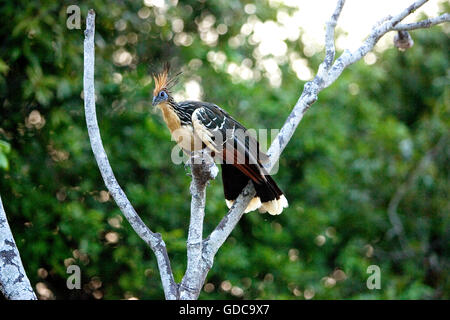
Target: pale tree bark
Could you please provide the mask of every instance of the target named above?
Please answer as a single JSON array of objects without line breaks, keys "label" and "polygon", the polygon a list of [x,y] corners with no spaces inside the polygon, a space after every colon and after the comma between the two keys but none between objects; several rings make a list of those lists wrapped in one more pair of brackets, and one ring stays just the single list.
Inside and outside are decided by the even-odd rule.
[{"label": "pale tree bark", "polygon": [[114,175],[102,143],[96,115],[95,104],[94,70],[95,58],[94,38],[95,30],[95,11],[89,10],[86,23],[84,46],[84,95],[85,113],[88,132],[92,149],[103,179],[111,195],[124,215],[135,231],[150,247],[154,252],[156,256],[166,299],[176,299],[178,296],[178,287],[175,282],[165,244],[160,234],[152,232],[144,223],[136,212],[118,183]]},{"label": "pale tree bark", "polygon": [[[203,228],[204,212],[206,201],[206,188],[209,180],[213,179],[217,174],[218,169],[213,163],[195,164],[192,160],[201,155],[193,154],[191,160],[192,181],[191,186],[192,199],[191,204],[191,214],[187,245],[187,269],[182,281],[179,285],[175,283],[172,273],[165,245],[160,235],[152,232],[146,227],[133,208],[114,176],[102,144],[95,113],[94,68],[94,13],[91,9],[88,15],[85,36],[85,65],[84,92],[86,117],[91,145],[105,183],[122,212],[138,234],[150,247],[156,254],[164,291],[167,299],[197,299],[207,275],[213,264],[216,253],[236,226],[248,204],[255,194],[255,190],[251,182],[246,186],[233,205],[209,236],[203,239]],[[404,32],[411,30],[429,27],[444,22],[448,22],[450,18],[448,14],[410,24],[400,24],[401,21],[423,5],[427,0],[414,1],[409,7],[394,16],[387,16],[375,25],[366,39],[358,49],[353,52],[346,50],[335,60],[336,52],[334,42],[336,25],[346,0],[338,0],[335,10],[326,25],[325,48],[325,57],[312,81],[306,83],[298,100],[276,138],[268,150],[270,161],[265,167],[270,173],[309,107],[318,99],[318,94],[333,83],[341,75],[345,68],[361,59],[372,50],[380,38],[390,31]],[[402,40],[407,34],[403,33]]]},{"label": "pale tree bark", "polygon": [[199,268],[202,262],[203,244],[203,224],[206,201],[206,189],[208,182],[216,177],[218,169],[210,155],[206,152],[199,151],[192,153],[190,161],[192,180],[190,188],[192,197],[191,204],[191,213],[188,237],[187,242],[187,268],[179,289],[180,295],[180,299],[191,299],[198,296],[204,281],[204,271]]},{"label": "pale tree bark", "polygon": [[6,299],[13,300],[37,300],[36,296],[22,264],[21,258],[13,236],[7,220],[6,213],[0,196],[0,290]]},{"label": "pale tree bark", "polygon": [[450,14],[449,16],[448,12],[437,17],[435,17],[423,20],[418,22],[405,24],[399,24],[394,27],[393,26],[393,30],[400,31],[407,31],[424,28],[428,28],[435,25],[445,22],[448,22],[450,19]]}]

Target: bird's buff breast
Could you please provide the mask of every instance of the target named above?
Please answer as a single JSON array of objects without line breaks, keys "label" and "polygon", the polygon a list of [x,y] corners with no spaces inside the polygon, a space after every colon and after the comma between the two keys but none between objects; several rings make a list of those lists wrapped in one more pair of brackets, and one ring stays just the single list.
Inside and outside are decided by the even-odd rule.
[{"label": "bird's buff breast", "polygon": [[166,103],[162,103],[158,105],[162,112],[164,120],[171,133],[173,140],[185,151],[189,153],[192,151],[202,149],[202,143],[200,139],[194,132],[192,126],[181,125],[180,119],[170,106]]}]

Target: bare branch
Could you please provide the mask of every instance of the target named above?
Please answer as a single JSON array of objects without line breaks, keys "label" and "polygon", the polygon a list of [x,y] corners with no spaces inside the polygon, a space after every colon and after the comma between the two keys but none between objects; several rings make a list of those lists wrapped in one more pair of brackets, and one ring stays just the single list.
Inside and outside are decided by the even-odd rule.
[{"label": "bare branch", "polygon": [[185,300],[192,300],[198,297],[203,282],[202,271],[200,267],[202,257],[203,241],[203,224],[205,211],[206,197],[206,189],[208,182],[216,177],[218,169],[209,153],[205,150],[201,150],[192,152],[190,164],[191,165],[192,179],[190,189],[192,197],[191,204],[191,210],[190,223],[187,242],[187,269],[180,285],[179,292],[180,299]]},{"label": "bare branch", "polygon": [[450,20],[450,15],[448,12],[437,17],[431,18],[417,22],[413,23],[403,24],[399,24],[394,27],[393,30],[400,31],[408,31],[417,29],[428,28],[445,22],[449,22]]},{"label": "bare branch", "polygon": [[37,299],[30,282],[23,267],[19,252],[15,242],[7,220],[5,211],[0,196],[0,290],[4,295],[6,299],[15,300],[35,300]]},{"label": "bare branch", "polygon": [[328,75],[325,85],[326,88],[333,83],[341,74],[345,68],[363,58],[366,54],[372,50],[380,38],[388,32],[394,30],[394,27],[406,17],[422,6],[422,5],[429,0],[417,0],[408,7],[395,16],[390,15],[384,18],[379,22],[375,24],[370,34],[359,48],[353,52],[346,50],[344,52],[334,63]]},{"label": "bare branch", "polygon": [[123,214],[135,231],[150,247],[154,252],[156,256],[166,299],[176,299],[178,296],[178,288],[173,276],[165,244],[160,234],[152,232],[144,223],[134,209],[117,181],[111,167],[102,143],[96,115],[95,102],[94,72],[95,52],[94,40],[95,28],[95,11],[89,10],[86,22],[85,38],[84,43],[84,96],[86,121],[91,145],[95,158],[106,186]]},{"label": "bare branch", "polygon": [[419,0],[412,3],[412,4],[400,13],[390,19],[390,22],[392,23],[392,27],[396,25],[406,17],[413,13],[414,12],[424,4],[429,1],[427,0]]},{"label": "bare branch", "polygon": [[319,69],[318,75],[323,78],[322,72],[328,72],[334,60],[335,56],[335,47],[334,43],[335,33],[336,24],[345,3],[345,0],[339,0],[335,9],[335,10],[330,19],[326,24],[325,48],[326,54],[325,58]]},{"label": "bare branch", "polygon": [[251,200],[256,194],[253,184],[250,182],[243,190],[234,203],[228,212],[209,236],[204,240],[203,253],[203,262],[205,263],[204,270],[209,269],[212,265],[214,257],[218,250],[228,237],[235,227],[244,213],[244,211]]}]

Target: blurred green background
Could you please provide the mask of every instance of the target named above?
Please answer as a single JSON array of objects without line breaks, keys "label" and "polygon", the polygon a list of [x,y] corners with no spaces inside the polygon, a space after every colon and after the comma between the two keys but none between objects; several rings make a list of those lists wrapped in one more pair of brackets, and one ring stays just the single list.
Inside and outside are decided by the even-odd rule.
[{"label": "blurred green background", "polygon": [[[140,216],[152,230],[164,235],[176,280],[180,282],[186,266],[186,241],[190,207],[189,178],[183,165],[175,165],[169,160],[173,144],[160,116],[151,106],[152,74],[167,60],[184,75],[174,91],[178,97],[197,96],[218,104],[249,128],[280,128],[301,93],[304,82],[297,77],[295,61],[307,61],[307,67],[314,73],[324,55],[306,50],[300,34],[284,40],[286,52],[281,56],[260,53],[250,23],[280,19],[280,13],[291,15],[292,9],[274,1],[258,1],[256,6],[248,1],[92,1],[88,4],[69,1],[2,1],[0,8],[0,193],[27,273],[41,299],[160,299],[164,297],[154,254],[132,230],[107,192],[91,151],[85,125],[82,95],[83,59],[83,31],[66,29],[67,5],[80,5],[83,30],[88,8],[96,9],[96,74],[97,110],[103,141],[116,176]],[[279,217],[254,212],[246,214],[218,253],[200,299],[450,299],[449,264],[450,223],[448,194],[450,185],[449,176],[449,38],[442,27],[412,32],[416,46],[403,53],[391,47],[349,67],[331,87],[323,91],[300,125],[281,158],[277,181],[291,204]],[[220,176],[208,188],[205,235],[214,228],[226,211]],[[83,289],[66,289],[66,267],[72,263],[81,267]],[[381,290],[369,290],[366,285],[368,265],[381,267]]]}]

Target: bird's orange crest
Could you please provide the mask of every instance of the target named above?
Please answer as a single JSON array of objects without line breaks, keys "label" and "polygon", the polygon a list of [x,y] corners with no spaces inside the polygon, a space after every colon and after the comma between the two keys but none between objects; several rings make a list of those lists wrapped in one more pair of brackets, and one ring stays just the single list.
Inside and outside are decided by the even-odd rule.
[{"label": "bird's orange crest", "polygon": [[155,88],[153,94],[155,96],[157,96],[161,90],[165,90],[168,94],[169,93],[171,88],[176,85],[179,79],[178,76],[183,72],[179,72],[176,74],[171,78],[169,78],[169,73],[170,67],[169,63],[165,63],[163,70],[159,73],[153,76],[154,82],[155,80]]},{"label": "bird's orange crest", "polygon": [[155,82],[155,88],[153,94],[155,96],[157,96],[160,91],[164,89],[167,89],[167,86],[170,82],[168,77],[169,71],[169,67],[167,63],[164,67],[163,71],[153,76],[153,78]]}]

